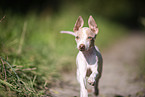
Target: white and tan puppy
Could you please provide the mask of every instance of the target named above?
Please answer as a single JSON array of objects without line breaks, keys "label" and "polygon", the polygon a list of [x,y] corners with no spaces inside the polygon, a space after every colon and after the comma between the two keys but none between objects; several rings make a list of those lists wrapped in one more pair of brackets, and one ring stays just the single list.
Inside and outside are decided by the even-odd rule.
[{"label": "white and tan puppy", "polygon": [[[98,49],[94,44],[96,36],[98,33],[98,28],[96,23],[92,16],[90,16],[88,21],[89,27],[83,27],[84,22],[81,16],[79,16],[77,20],[73,29],[74,32],[68,31],[61,31],[61,33],[65,33],[70,34],[74,36],[75,36],[75,38],[79,52],[76,59],[77,69],[77,79],[80,84],[80,97],[88,97],[88,94],[86,84],[86,80],[90,85],[94,86],[94,94],[97,96],[99,94],[98,83],[102,73],[102,57]],[[88,80],[87,78],[88,76]]]}]

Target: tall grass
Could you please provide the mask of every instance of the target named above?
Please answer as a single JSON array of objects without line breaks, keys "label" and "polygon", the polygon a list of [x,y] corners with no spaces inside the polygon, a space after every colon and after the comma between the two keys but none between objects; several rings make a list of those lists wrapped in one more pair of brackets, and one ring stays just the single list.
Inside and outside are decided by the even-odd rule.
[{"label": "tall grass", "polygon": [[[78,51],[76,48],[76,45],[73,36],[65,34],[58,33],[63,30],[67,30],[72,31],[74,26],[75,22],[79,15],[83,17],[85,22],[85,26],[87,26],[87,20],[89,15],[80,11],[74,7],[72,8],[65,8],[59,13],[52,15],[47,14],[43,16],[44,15],[38,15],[34,13],[29,13],[25,16],[23,16],[16,14],[7,13],[5,18],[0,24],[0,58],[1,56],[0,66],[1,74],[0,79],[0,84],[1,90],[0,95],[5,95],[9,96],[16,95],[23,96],[21,95],[30,96],[36,96],[45,95],[50,96],[49,88],[61,77],[59,73],[66,72],[71,72],[75,67],[75,58]],[[120,25],[117,24],[96,15],[92,17],[94,17],[99,28],[99,34],[96,40],[96,45],[98,45],[101,50],[105,48],[112,43],[120,38],[125,35],[126,29]]]}]

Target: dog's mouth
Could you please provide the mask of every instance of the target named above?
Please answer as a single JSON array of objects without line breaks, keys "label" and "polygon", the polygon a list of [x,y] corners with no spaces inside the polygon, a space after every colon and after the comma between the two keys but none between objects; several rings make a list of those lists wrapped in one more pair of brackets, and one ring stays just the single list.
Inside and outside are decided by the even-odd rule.
[{"label": "dog's mouth", "polygon": [[89,51],[89,48],[90,50],[93,46],[88,47],[88,48],[84,45],[80,45],[78,48],[79,51]]},{"label": "dog's mouth", "polygon": [[81,51],[85,51],[85,49],[78,49]]},{"label": "dog's mouth", "polygon": [[84,44],[80,44],[79,49],[81,51],[85,51],[86,48]]}]

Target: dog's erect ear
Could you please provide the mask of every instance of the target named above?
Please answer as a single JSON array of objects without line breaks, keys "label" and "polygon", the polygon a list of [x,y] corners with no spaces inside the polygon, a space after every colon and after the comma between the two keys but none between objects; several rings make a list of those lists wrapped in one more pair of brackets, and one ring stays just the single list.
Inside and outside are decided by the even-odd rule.
[{"label": "dog's erect ear", "polygon": [[82,17],[80,15],[77,20],[73,29],[74,33],[75,32],[79,30],[79,28],[83,27],[84,22]]},{"label": "dog's erect ear", "polygon": [[90,16],[88,20],[89,28],[94,31],[95,34],[98,34],[98,28],[96,23],[92,16]]}]

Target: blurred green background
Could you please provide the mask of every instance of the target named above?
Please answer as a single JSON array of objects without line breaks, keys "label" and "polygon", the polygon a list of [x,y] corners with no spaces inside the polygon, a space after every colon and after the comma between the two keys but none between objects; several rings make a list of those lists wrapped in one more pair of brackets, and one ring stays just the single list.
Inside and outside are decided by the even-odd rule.
[{"label": "blurred green background", "polygon": [[99,32],[98,36],[96,40],[96,44],[102,52],[110,45],[114,43],[121,38],[129,34],[129,30],[144,30],[145,22],[145,5],[144,7],[145,1],[143,0],[122,0],[118,1],[114,0],[37,0],[39,1],[33,0],[1,0],[0,3],[0,66],[0,96],[16,96],[14,95],[23,96],[36,96],[45,95],[50,96],[49,89],[52,86],[56,83],[58,79],[61,79],[61,73],[67,73],[75,70],[75,58],[77,54],[76,44],[73,36],[65,34],[58,33],[63,30],[66,31],[72,31],[73,28],[78,16],[82,16],[85,22],[85,26],[89,26],[87,24],[88,17],[91,15],[93,16],[99,28]]}]

